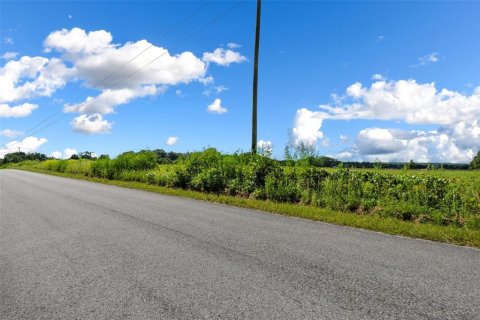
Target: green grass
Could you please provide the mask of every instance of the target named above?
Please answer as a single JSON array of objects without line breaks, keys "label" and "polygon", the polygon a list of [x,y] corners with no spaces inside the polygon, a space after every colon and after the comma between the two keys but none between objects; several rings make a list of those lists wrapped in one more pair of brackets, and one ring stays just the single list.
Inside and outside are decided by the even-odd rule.
[{"label": "green grass", "polygon": [[26,166],[14,168],[57,176],[72,178],[122,187],[136,189],[168,195],[219,203],[239,207],[258,210],[317,221],[381,232],[390,234],[469,246],[480,248],[480,231],[463,228],[452,225],[446,226],[406,221],[388,217],[380,217],[372,215],[363,215],[346,212],[335,211],[317,207],[287,203],[281,203],[265,200],[260,200],[210,193],[204,193],[196,191],[165,187],[134,181],[124,181],[96,178],[77,174],[63,173],[36,169]]}]

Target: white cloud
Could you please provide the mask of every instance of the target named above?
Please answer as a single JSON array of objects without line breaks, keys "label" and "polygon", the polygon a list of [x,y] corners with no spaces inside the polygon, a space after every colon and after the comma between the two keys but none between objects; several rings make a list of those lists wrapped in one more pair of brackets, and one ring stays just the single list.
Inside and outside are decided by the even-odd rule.
[{"label": "white cloud", "polygon": [[10,60],[4,66],[0,68],[0,86],[2,89],[0,92],[0,102],[10,102],[27,99],[32,97],[41,96],[51,96],[53,92],[62,87],[66,84],[67,80],[73,76],[74,70],[66,67],[60,59],[54,58],[49,59],[41,57],[34,57],[24,56],[17,60]]},{"label": "white cloud", "polygon": [[[103,30],[87,32],[77,27],[70,30],[63,29],[52,33],[46,39],[44,44],[47,50],[55,50],[64,54],[64,58],[73,63],[77,71],[77,76],[86,81],[87,85],[105,89],[126,88],[134,89],[146,85],[174,85],[203,79],[206,71],[206,64],[192,53],[187,51],[176,55],[171,55],[167,49],[153,45],[146,40],[142,40],[135,42],[128,42],[121,46],[112,43],[112,35],[108,32]],[[129,63],[132,58],[137,56],[146,49],[146,51]],[[111,75],[113,69],[119,71]],[[109,79],[103,80],[110,75]]]},{"label": "white cloud", "polygon": [[4,54],[0,56],[1,60],[2,59],[8,60],[16,58],[18,55],[18,53],[14,52],[5,52]]},{"label": "white cloud", "polygon": [[9,138],[13,138],[18,136],[24,133],[20,131],[17,131],[9,129],[5,129],[0,131],[0,136]]},{"label": "white cloud", "polygon": [[81,53],[84,54],[90,54],[99,53],[105,49],[113,47],[111,34],[108,32],[103,30],[87,32],[80,28],[73,28],[70,30],[64,29],[52,32],[47,37],[44,42],[45,51],[49,53],[52,49],[56,49],[57,51],[64,52],[70,56]]},{"label": "white cloud", "polygon": [[38,105],[27,103],[26,103],[19,105],[10,107],[8,104],[0,104],[0,118],[4,117],[5,118],[12,117],[16,118],[21,117],[25,117],[31,114],[33,110],[35,110],[38,106]]},{"label": "white cloud", "polygon": [[63,153],[63,158],[65,159],[69,159],[72,155],[77,154],[78,154],[78,151],[75,149],[70,148],[66,148]]},{"label": "white cloud", "polygon": [[366,128],[358,133],[356,140],[359,154],[369,161],[376,159],[383,161],[396,161],[405,162],[412,160],[419,162],[468,162],[473,158],[475,150],[471,148],[462,149],[457,146],[455,137],[449,136],[446,132],[434,131],[427,132],[421,131],[406,131],[395,129]]},{"label": "white cloud", "polygon": [[[296,141],[309,141],[309,144],[316,144],[318,138],[322,138],[321,126],[324,119],[337,120],[365,119],[374,120],[399,121],[414,125],[424,124],[431,125],[438,125],[438,129],[435,134],[431,133],[405,138],[398,137],[399,132],[392,129],[369,128],[361,131],[357,137],[356,142],[361,154],[365,156],[373,152],[385,155],[395,155],[396,159],[405,159],[411,156],[414,161],[430,160],[459,162],[469,160],[480,146],[480,87],[475,89],[471,95],[467,95],[445,89],[437,90],[434,83],[420,84],[413,80],[385,81],[381,80],[375,82],[369,87],[364,87],[358,82],[348,87],[345,96],[338,100],[332,105],[320,105],[320,111],[311,111],[304,108],[298,110],[295,119],[296,123],[303,119],[303,125],[295,126],[293,134]],[[410,152],[402,151],[401,144]],[[417,156],[410,150],[418,150]],[[394,156],[384,157],[392,160]]]},{"label": "white cloud", "polygon": [[439,54],[437,53],[432,53],[421,57],[418,60],[418,64],[411,66],[414,67],[425,66],[425,65],[438,62],[439,60]]},{"label": "white cloud", "polygon": [[323,139],[323,134],[320,130],[323,120],[323,115],[318,112],[313,112],[305,108],[297,110],[294,121],[294,126],[292,130],[292,141],[294,145],[299,145],[303,144],[309,146],[315,146],[318,139]]},{"label": "white cloud", "polygon": [[178,140],[178,137],[174,136],[170,136],[170,138],[169,136],[166,142],[167,145],[172,146],[176,144]]},{"label": "white cloud", "polygon": [[225,108],[221,106],[221,99],[218,99],[218,98],[214,100],[214,102],[207,107],[207,111],[211,113],[215,113],[220,114],[226,113],[228,110]]},{"label": "white cloud", "polygon": [[227,47],[230,49],[237,49],[241,47],[242,47],[242,46],[236,43],[231,42],[227,44]]},{"label": "white cloud", "polygon": [[63,152],[59,151],[55,151],[50,154],[51,157],[58,159],[69,159],[72,155],[77,154],[78,154],[78,151],[75,149],[70,148],[66,148]]},{"label": "white cloud", "polygon": [[145,86],[134,89],[125,88],[123,89],[104,89],[101,94],[95,97],[87,97],[87,99],[81,103],[72,105],[65,105],[64,110],[66,112],[75,112],[92,114],[94,113],[105,114],[114,113],[114,107],[128,103],[135,98],[153,95],[165,90],[164,89],[151,85],[149,86]]},{"label": "white cloud", "polygon": [[58,151],[55,151],[51,153],[50,156],[51,157],[57,159],[62,159],[62,152]]},{"label": "white cloud", "polygon": [[334,158],[341,161],[353,161],[355,156],[356,155],[352,152],[348,151],[343,151],[331,156]]},{"label": "white cloud", "polygon": [[364,87],[358,82],[348,87],[346,91],[348,98],[352,99],[352,103],[347,103],[340,105],[321,105],[320,108],[328,119],[366,119],[389,120],[400,120],[412,124],[430,124],[449,125],[461,121],[467,121],[471,119],[480,119],[480,87],[475,90],[472,95],[466,95],[445,89],[438,91],[433,83],[420,84],[413,80],[401,80],[397,81],[378,81],[373,83],[370,88]]},{"label": "white cloud", "polygon": [[210,96],[213,90],[216,94],[220,94],[224,91],[226,91],[230,89],[222,85],[218,85],[220,86],[211,86],[204,90],[202,94],[206,96]]},{"label": "white cloud", "polygon": [[184,92],[183,94],[182,90],[179,89],[175,91],[176,96],[181,97],[185,97]]},{"label": "white cloud", "polygon": [[0,158],[2,158],[9,153],[16,152],[20,149],[21,152],[29,153],[37,151],[39,147],[48,141],[46,138],[38,138],[31,136],[29,136],[20,141],[12,141],[3,146],[0,150]]},{"label": "white cloud", "polygon": [[214,78],[212,76],[209,76],[205,77],[197,80],[205,86],[209,85],[210,84],[214,83]]},{"label": "white cloud", "polygon": [[[113,42],[112,34],[104,30],[92,31],[88,32],[80,28],[55,30],[44,39],[44,52],[60,53],[61,59],[56,58],[34,57],[24,56],[17,60],[9,60],[0,70],[0,100],[3,116],[25,116],[29,114],[27,104],[18,109],[5,104],[36,97],[50,96],[72,79],[80,81],[86,86],[101,91],[98,95],[89,97],[81,103],[73,102],[64,106],[65,112],[77,112],[83,114],[72,121],[75,131],[91,133],[111,131],[112,124],[103,120],[99,121],[98,115],[106,114],[115,112],[115,107],[130,102],[134,99],[163,93],[171,86],[197,81],[207,85],[213,82],[213,76],[206,76],[209,61],[226,66],[247,60],[237,52],[227,49],[218,49],[211,53],[206,52],[203,57],[197,57],[191,52],[170,53],[167,49],[153,45],[146,40],[117,44]],[[226,88],[219,86],[214,89],[219,93]],[[14,57],[11,53],[3,57]],[[217,111],[224,112],[223,108]]]},{"label": "white cloud", "polygon": [[4,43],[9,45],[13,45],[14,42],[12,38],[8,37],[5,37],[4,39]]},{"label": "white cloud", "polygon": [[203,55],[203,61],[208,62],[212,62],[222,66],[228,66],[232,63],[241,63],[247,61],[246,57],[242,56],[240,53],[229,49],[218,48],[211,52],[205,52]]},{"label": "white cloud", "polygon": [[272,148],[272,146],[273,146],[271,141],[265,140],[267,141],[263,140],[259,140],[257,143],[257,146],[260,148]]},{"label": "white cloud", "polygon": [[359,150],[360,154],[365,155],[377,155],[394,153],[402,150],[405,146],[404,142],[400,139],[395,136],[391,129],[371,128],[367,128],[359,132],[356,138],[356,144]]},{"label": "white cloud", "polygon": [[347,143],[349,139],[349,137],[345,135],[340,134],[339,138],[343,143]]},{"label": "white cloud", "polygon": [[214,89],[217,94],[220,94],[221,92],[229,90],[230,89],[222,85],[218,85],[220,86],[215,86]]},{"label": "white cloud", "polygon": [[73,119],[71,123],[74,131],[82,133],[90,134],[107,133],[111,132],[113,124],[103,119],[103,115],[97,113],[96,114],[88,115],[83,114]]},{"label": "white cloud", "polygon": [[375,74],[372,76],[372,80],[377,80],[375,81],[381,80],[385,80],[384,76],[380,74]]},{"label": "white cloud", "polygon": [[273,150],[273,145],[271,141],[265,140],[259,140],[257,143],[257,147],[259,150],[261,152],[265,154],[271,154]]},{"label": "white cloud", "polygon": [[325,138],[321,140],[321,146],[324,147],[331,147],[332,145],[329,138]]},{"label": "white cloud", "polygon": [[63,54],[63,59],[69,62],[74,66],[77,78],[84,81],[87,86],[96,88],[102,91],[97,97],[89,97],[84,102],[74,105],[67,105],[64,111],[106,114],[114,112],[115,107],[122,104],[128,103],[134,99],[163,93],[170,86],[198,81],[206,84],[213,81],[213,77],[205,77],[208,64],[188,51],[173,55],[167,49],[153,45],[146,40],[126,43],[122,45],[114,44],[112,35],[104,30],[87,32],[79,28],[74,28],[70,30],[64,29],[53,32],[44,40],[45,51],[55,50]]}]

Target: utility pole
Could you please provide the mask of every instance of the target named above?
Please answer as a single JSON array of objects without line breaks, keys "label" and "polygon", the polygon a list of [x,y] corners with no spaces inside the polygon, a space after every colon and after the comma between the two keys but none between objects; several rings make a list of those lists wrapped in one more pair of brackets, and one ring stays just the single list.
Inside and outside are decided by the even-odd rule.
[{"label": "utility pole", "polygon": [[260,30],[261,3],[261,0],[257,0],[256,26],[255,44],[254,61],[253,89],[252,114],[252,143],[251,145],[252,149],[252,153],[256,153],[257,149],[257,101],[258,79],[258,64],[259,52]]}]

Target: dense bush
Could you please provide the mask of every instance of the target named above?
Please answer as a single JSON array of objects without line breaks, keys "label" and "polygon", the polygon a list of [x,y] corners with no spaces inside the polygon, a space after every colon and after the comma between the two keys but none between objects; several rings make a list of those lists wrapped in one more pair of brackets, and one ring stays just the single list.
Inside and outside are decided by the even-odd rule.
[{"label": "dense bush", "polygon": [[190,153],[177,158],[173,164],[158,164],[158,151],[125,152],[114,159],[105,156],[95,160],[49,160],[33,164],[38,168],[53,171],[87,175],[101,178],[143,182],[156,185],[276,201],[303,204],[350,212],[357,214],[368,214],[414,221],[419,223],[452,224],[480,230],[480,179],[472,180],[441,177],[432,172],[420,175],[418,171],[396,171],[395,175],[386,170],[354,170],[342,168],[328,171],[312,165],[312,159],[309,154],[302,159],[291,159],[282,163],[265,156],[248,153],[239,153],[224,155],[211,147],[203,151]]}]

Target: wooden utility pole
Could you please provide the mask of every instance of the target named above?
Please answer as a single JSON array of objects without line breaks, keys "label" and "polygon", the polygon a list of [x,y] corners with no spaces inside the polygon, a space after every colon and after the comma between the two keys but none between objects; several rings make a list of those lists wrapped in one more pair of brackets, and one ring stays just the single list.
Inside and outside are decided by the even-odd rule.
[{"label": "wooden utility pole", "polygon": [[254,63],[253,88],[252,114],[252,143],[251,145],[252,149],[252,153],[256,153],[257,149],[257,100],[258,78],[258,64],[259,52],[260,30],[261,3],[261,0],[257,0],[256,28],[255,42]]}]

